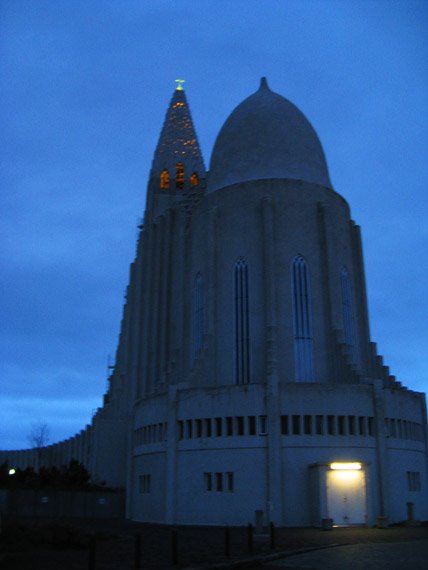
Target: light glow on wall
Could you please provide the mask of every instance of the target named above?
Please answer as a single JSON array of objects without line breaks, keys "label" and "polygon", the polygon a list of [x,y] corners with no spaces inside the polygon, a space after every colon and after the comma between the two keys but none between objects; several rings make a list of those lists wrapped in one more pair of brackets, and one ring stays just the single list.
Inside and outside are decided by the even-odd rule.
[{"label": "light glow on wall", "polygon": [[333,470],[340,470],[351,471],[360,470],[363,468],[362,467],[361,463],[357,462],[341,463],[343,462],[334,462],[330,464],[330,468]]}]

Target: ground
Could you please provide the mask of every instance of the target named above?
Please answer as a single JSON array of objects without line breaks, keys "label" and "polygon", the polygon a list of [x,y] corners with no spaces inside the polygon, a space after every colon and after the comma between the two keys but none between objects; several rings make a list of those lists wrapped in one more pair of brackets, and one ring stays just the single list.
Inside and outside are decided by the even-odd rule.
[{"label": "ground", "polygon": [[[260,568],[277,562],[280,553],[287,555],[282,567],[298,568],[299,561],[292,553],[305,552],[312,557],[301,565],[307,568],[316,568],[314,561],[327,557],[326,553],[335,551],[335,556],[342,554],[341,560],[348,560],[347,567],[368,569],[367,564],[362,566],[348,565],[349,561],[355,561],[357,552],[366,556],[367,560],[374,556],[382,558],[382,544],[389,543],[401,544],[400,555],[405,555],[406,544],[413,540],[418,546],[428,542],[428,526],[410,527],[398,526],[385,529],[357,528],[336,528],[331,531],[288,528],[275,529],[275,542],[273,550],[268,536],[254,538],[252,554],[248,552],[248,528],[230,528],[230,559],[226,555],[225,546],[226,530],[221,527],[170,527],[158,525],[138,524],[115,520],[68,520],[28,519],[4,518],[0,546],[0,565],[3,570],[74,570],[86,569],[107,570],[130,570],[135,568],[136,534],[141,536],[141,568],[145,570],[172,568],[173,564],[173,532],[177,539],[177,566],[183,568],[206,568],[212,565],[237,565],[242,568]],[[91,565],[91,545],[95,544],[95,564]],[[355,552],[343,545],[360,545]],[[324,563],[320,568],[328,568]]]}]

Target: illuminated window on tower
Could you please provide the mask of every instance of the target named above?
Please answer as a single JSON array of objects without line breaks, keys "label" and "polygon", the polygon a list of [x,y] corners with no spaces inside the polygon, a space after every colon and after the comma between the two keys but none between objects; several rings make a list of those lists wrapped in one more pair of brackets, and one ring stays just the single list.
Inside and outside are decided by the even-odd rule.
[{"label": "illuminated window on tower", "polygon": [[184,167],[183,163],[179,162],[176,166],[176,188],[179,189],[183,189],[184,187]]},{"label": "illuminated window on tower", "polygon": [[197,186],[199,183],[199,179],[197,174],[195,173],[197,172],[193,172],[190,178],[190,182],[191,186]]},{"label": "illuminated window on tower", "polygon": [[160,179],[160,188],[163,189],[168,189],[170,184],[170,180],[169,173],[167,169],[165,169],[161,172]]}]

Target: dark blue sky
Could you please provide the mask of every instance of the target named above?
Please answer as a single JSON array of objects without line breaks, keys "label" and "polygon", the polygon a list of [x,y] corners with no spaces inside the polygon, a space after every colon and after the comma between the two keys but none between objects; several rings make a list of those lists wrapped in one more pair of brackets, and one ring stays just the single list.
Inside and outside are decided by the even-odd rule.
[{"label": "dark blue sky", "polygon": [[1,43],[0,93],[1,147],[1,263],[3,290],[1,297],[0,448],[25,448],[32,423],[40,420],[50,425],[52,442],[74,434],[90,421],[93,409],[100,405],[106,382],[107,354],[114,356],[130,262],[135,254],[136,226],[144,211],[146,184],[152,156],[176,79],[182,76],[206,163],[221,125],[236,105],[258,87],[260,76],[267,75],[270,87],[295,103],[308,116],[323,143],[334,187],[350,204],[353,217],[362,227],[372,336],[398,380],[415,390],[428,390],[427,288],[428,86],[428,3],[423,0],[295,0],[125,0],[2,0],[0,7]]}]

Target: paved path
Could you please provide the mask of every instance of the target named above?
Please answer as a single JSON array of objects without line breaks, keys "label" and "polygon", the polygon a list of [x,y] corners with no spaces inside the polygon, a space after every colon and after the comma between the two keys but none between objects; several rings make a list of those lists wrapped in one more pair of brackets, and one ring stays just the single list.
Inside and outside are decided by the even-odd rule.
[{"label": "paved path", "polygon": [[264,565],[265,568],[271,568],[278,567],[303,570],[404,570],[428,570],[428,540],[411,541],[392,543],[367,543],[329,548],[292,556]]}]

